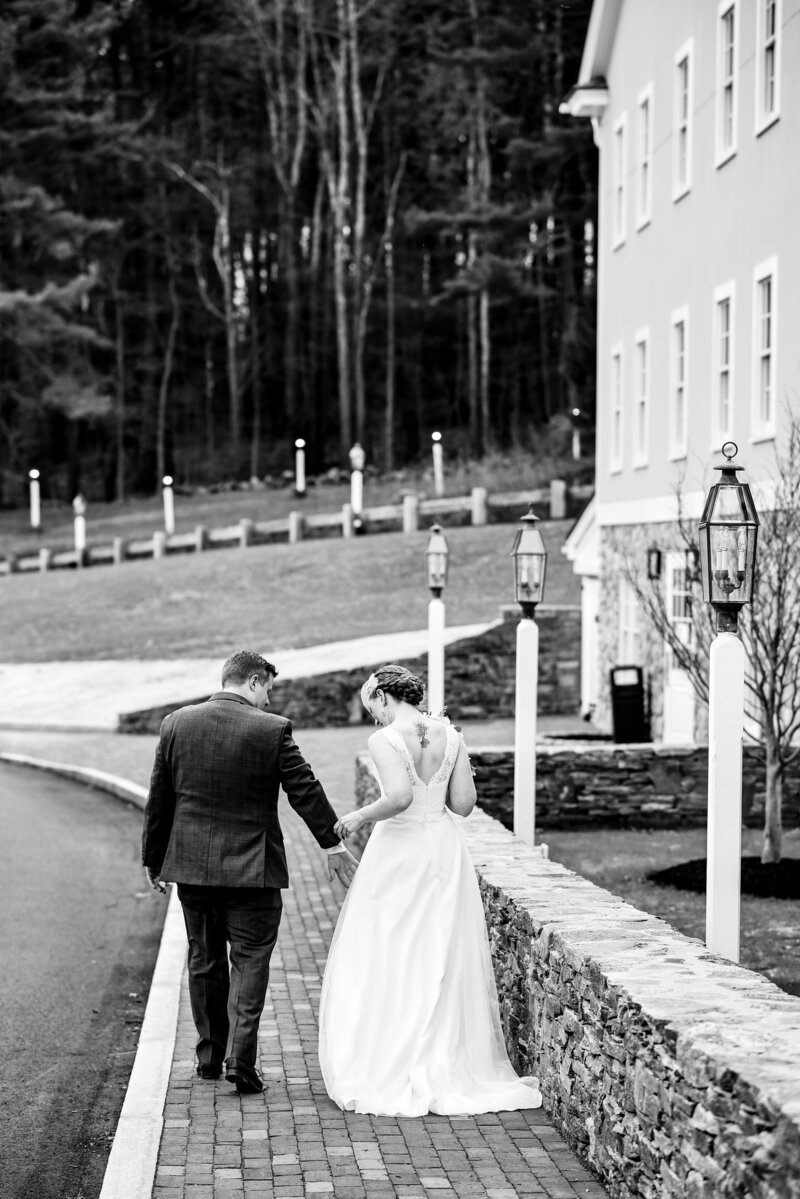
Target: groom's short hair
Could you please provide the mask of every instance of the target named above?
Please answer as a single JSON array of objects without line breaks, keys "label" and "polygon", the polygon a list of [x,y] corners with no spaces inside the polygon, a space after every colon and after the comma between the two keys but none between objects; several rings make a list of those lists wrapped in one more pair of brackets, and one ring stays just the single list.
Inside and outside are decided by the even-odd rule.
[{"label": "groom's short hair", "polygon": [[238,684],[245,683],[253,674],[258,675],[259,681],[263,683],[268,676],[277,677],[278,671],[275,666],[255,651],[240,650],[229,657],[223,665],[221,679],[223,689],[228,683]]}]

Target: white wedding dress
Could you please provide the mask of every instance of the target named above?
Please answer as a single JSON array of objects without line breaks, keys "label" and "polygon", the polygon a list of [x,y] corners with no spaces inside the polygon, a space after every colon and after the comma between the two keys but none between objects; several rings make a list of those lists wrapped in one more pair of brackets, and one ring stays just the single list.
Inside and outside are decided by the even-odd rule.
[{"label": "white wedding dress", "polygon": [[405,763],[413,787],[413,802],[404,812],[376,824],[343,905],[333,937],[322,986],[319,1019],[319,1056],[327,1093],[344,1110],[389,1116],[419,1116],[429,1112],[448,1115],[534,1108],[542,1104],[536,1078],[518,1078],[506,1054],[483,909],[476,874],[456,817],[445,805],[449,779],[459,751],[459,733],[449,725],[443,763],[426,785],[418,776],[404,738],[390,726],[382,730]]}]

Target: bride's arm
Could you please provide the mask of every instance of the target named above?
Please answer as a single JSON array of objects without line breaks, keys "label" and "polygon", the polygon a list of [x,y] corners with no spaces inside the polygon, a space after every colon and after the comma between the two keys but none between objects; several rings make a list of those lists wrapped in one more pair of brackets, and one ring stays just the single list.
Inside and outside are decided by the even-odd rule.
[{"label": "bride's arm", "polygon": [[473,809],[476,802],[476,790],[469,757],[463,740],[460,736],[459,750],[449,783],[446,804],[454,813],[464,817],[468,816]]},{"label": "bride's arm", "polygon": [[389,819],[408,808],[412,802],[413,792],[409,777],[400,755],[380,732],[376,732],[369,738],[368,745],[381,783],[381,795],[379,799],[342,817],[337,823],[334,830],[340,837],[344,838],[365,823]]}]

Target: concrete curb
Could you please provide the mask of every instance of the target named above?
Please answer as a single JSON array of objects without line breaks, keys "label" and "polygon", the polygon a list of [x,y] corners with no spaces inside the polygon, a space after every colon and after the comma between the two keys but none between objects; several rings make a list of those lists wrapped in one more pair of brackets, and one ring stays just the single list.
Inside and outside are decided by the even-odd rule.
[{"label": "concrete curb", "polygon": [[[164,1120],[163,1115],[176,1039],[180,996],[187,949],[183,920],[176,887],[172,887],[164,927],[133,1066],[106,1168],[100,1199],[150,1199],[157,1168],[160,1143]],[[108,792],[143,809],[147,794],[146,789],[121,777],[95,769],[54,762],[16,753],[0,752],[0,761],[40,769]]]},{"label": "concrete curb", "polygon": [[158,955],[132,1070],[100,1193],[100,1199],[150,1199],[158,1163],[158,1157],[164,1121],[164,1110],[176,1040],[181,986],[187,952],[186,934],[176,887],[172,887]]},{"label": "concrete curb", "polygon": [[[13,752],[0,752],[0,760],[57,774],[61,776],[110,793],[143,809],[147,795],[147,789],[122,777],[92,768],[51,761]],[[41,731],[27,729],[25,731]]]}]

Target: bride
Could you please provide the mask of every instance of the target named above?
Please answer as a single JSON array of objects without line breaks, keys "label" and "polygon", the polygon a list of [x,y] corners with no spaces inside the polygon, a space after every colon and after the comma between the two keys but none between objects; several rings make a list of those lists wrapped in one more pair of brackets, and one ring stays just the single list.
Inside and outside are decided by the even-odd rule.
[{"label": "bride", "polygon": [[366,822],[377,822],[342,907],[325,969],[320,1004],[319,1057],[328,1094],[342,1109],[380,1115],[466,1114],[537,1107],[542,1103],[536,1078],[518,1078],[505,1050],[486,926],[477,878],[458,823],[472,811],[476,796],[469,759],[461,736],[447,721],[433,718],[419,709],[423,694],[422,682],[403,667],[388,664],[369,676],[361,691],[362,702],[381,727],[368,741],[381,789],[379,800],[340,819],[335,829],[344,839]]}]

